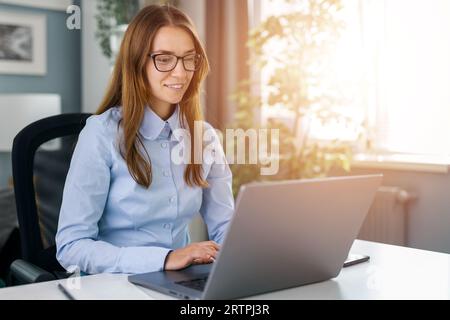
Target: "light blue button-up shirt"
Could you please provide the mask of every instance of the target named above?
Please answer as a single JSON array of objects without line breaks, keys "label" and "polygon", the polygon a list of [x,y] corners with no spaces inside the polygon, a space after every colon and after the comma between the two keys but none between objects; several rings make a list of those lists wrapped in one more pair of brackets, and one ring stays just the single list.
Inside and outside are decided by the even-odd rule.
[{"label": "light blue button-up shirt", "polygon": [[180,141],[173,132],[180,127],[178,106],[168,121],[164,121],[149,108],[147,108],[140,128],[141,139],[151,160],[152,174],[152,182],[149,189],[138,185],[131,176],[118,148],[118,134],[122,129],[118,126],[122,110],[118,107],[107,110],[102,114],[89,117],[84,128],[81,132],[72,158],[65,184],[56,240],[58,262],[67,269],[77,267],[82,271],[91,274],[107,272],[114,273],[141,273],[162,270],[166,256],[170,250],[186,246],[189,242],[188,226],[193,216],[199,212],[206,223],[210,240],[221,243],[234,210],[234,200],[232,194],[232,176],[228,165],[222,163],[202,164],[204,176],[209,184],[209,188],[191,187],[184,182],[185,164],[177,164],[171,161],[171,151]]}]

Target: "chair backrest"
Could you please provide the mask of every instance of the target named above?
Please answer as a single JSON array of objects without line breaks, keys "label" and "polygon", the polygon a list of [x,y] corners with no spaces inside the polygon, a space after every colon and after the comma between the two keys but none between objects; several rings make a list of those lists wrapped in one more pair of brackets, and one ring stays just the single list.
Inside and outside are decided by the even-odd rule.
[{"label": "chair backrest", "polygon": [[55,238],[64,185],[73,151],[79,134],[85,124],[86,120],[91,114],[82,113],[63,114],[42,119],[31,124],[18,133],[13,142],[12,157],[12,163],[14,187],[22,250],[22,258],[48,271],[59,271],[63,270],[56,259]]}]

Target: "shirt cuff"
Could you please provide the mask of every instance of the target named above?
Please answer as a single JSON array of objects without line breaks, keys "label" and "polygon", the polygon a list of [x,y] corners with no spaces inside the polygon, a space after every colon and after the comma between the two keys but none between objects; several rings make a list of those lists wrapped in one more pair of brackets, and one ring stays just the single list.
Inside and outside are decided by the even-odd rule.
[{"label": "shirt cuff", "polygon": [[168,252],[164,260],[163,266],[162,270],[164,271],[166,270],[165,267],[169,254],[175,250],[172,250],[168,251]]}]

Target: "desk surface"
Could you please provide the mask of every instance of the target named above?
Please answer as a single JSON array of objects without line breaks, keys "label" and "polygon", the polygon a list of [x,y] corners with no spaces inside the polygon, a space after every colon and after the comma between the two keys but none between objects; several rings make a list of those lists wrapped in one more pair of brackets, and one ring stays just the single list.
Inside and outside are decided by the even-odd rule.
[{"label": "desk surface", "polygon": [[[328,281],[250,297],[247,299],[450,299],[450,255],[446,254],[364,241],[356,240],[350,252],[367,254],[371,257],[370,261],[342,269],[338,277]],[[121,274],[100,274],[60,281],[76,299],[172,299],[172,297],[131,284],[127,280],[127,275]],[[57,289],[57,281],[46,282],[0,289],[0,299],[68,299]]]}]

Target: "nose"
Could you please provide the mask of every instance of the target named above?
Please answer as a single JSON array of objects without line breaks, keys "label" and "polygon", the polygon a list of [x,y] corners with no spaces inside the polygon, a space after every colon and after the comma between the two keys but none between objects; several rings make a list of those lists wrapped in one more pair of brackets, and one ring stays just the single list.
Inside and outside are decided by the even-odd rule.
[{"label": "nose", "polygon": [[175,67],[171,72],[172,76],[180,77],[184,77],[186,75],[186,71],[184,67],[182,59],[178,59]]}]

